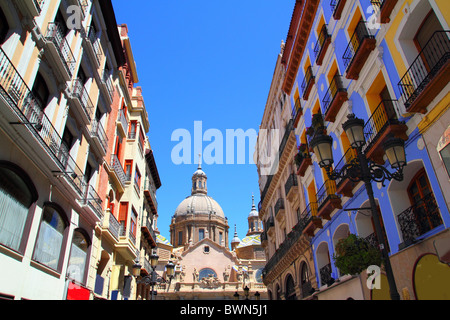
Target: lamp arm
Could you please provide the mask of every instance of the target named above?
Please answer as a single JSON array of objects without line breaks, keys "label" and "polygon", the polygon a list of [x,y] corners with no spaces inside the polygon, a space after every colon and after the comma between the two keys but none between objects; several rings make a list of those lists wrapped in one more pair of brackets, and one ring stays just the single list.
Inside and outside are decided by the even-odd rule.
[{"label": "lamp arm", "polygon": [[396,171],[392,173],[383,166],[371,162],[370,164],[369,162],[369,169],[371,177],[372,180],[379,183],[382,183],[382,186],[385,187],[384,183],[386,180],[391,181],[391,180],[402,181],[403,179],[403,172],[402,168],[400,168]]}]

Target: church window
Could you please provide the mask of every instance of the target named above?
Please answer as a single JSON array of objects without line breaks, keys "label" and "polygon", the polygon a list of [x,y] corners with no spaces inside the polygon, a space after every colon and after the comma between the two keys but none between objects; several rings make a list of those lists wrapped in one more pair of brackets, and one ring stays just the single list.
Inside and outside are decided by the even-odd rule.
[{"label": "church window", "polygon": [[210,247],[208,246],[204,246],[204,248],[203,252],[205,253],[209,253],[210,251]]},{"label": "church window", "polygon": [[215,271],[209,268],[203,268],[199,273],[198,281],[199,280],[200,282],[203,278],[214,277],[212,278],[217,278],[217,275]]},{"label": "church window", "polygon": [[205,230],[203,229],[199,229],[199,241],[203,240],[205,235]]}]

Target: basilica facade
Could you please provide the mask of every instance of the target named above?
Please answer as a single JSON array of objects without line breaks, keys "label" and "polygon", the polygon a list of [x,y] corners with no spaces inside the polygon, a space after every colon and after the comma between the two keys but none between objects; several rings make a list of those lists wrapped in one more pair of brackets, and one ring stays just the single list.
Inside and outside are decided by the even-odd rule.
[{"label": "basilica facade", "polygon": [[228,221],[222,208],[208,193],[207,184],[207,177],[200,164],[192,177],[191,195],[182,201],[176,209],[171,221],[170,230],[170,241],[159,235],[158,240],[158,255],[165,258],[159,260],[158,271],[160,275],[165,276],[164,269],[169,259],[175,264],[174,276],[158,286],[157,299],[202,299],[206,300],[223,299],[246,299],[246,288],[249,299],[267,299],[267,290],[262,281],[262,271],[266,263],[265,257],[260,238],[262,227],[252,198],[252,208],[248,216],[248,222],[249,228],[246,237],[240,240],[235,229],[230,248],[229,231]]}]

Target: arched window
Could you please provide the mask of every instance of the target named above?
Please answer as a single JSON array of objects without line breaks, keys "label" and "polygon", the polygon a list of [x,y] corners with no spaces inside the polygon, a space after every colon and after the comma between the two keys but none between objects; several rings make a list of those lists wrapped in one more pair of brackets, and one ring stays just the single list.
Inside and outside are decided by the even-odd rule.
[{"label": "arched window", "polygon": [[300,276],[300,280],[301,292],[302,298],[309,296],[312,290],[312,286],[309,277],[309,273],[307,264],[304,261],[301,266]]},{"label": "arched window", "polygon": [[66,232],[65,232],[69,225],[69,222],[67,217],[61,208],[57,205],[53,203],[46,203],[44,207],[40,225],[39,232],[35,249],[33,259],[55,270],[59,271],[60,267],[61,254],[63,241]]},{"label": "arched window", "polygon": [[263,273],[263,268],[261,268],[257,270],[255,276],[255,280],[257,283],[261,283],[263,282],[262,271]]},{"label": "arched window", "polygon": [[37,201],[38,197],[37,191],[28,175],[21,169],[17,166],[8,162],[0,161],[0,243],[18,252],[23,252],[25,248],[22,240],[27,219],[29,215],[29,210],[33,203]]},{"label": "arched window", "polygon": [[217,275],[215,271],[209,268],[203,268],[199,273],[199,275],[198,280],[200,281],[204,278],[212,277],[217,278]]},{"label": "arched window", "polygon": [[288,275],[287,279],[286,280],[286,287],[285,296],[286,300],[296,300],[295,286],[294,281],[291,275]]},{"label": "arched window", "polygon": [[70,256],[68,269],[67,273],[68,277],[80,283],[84,283],[84,276],[86,268],[86,265],[89,248],[91,245],[91,241],[89,235],[82,229],[76,229],[74,232],[72,243]]}]

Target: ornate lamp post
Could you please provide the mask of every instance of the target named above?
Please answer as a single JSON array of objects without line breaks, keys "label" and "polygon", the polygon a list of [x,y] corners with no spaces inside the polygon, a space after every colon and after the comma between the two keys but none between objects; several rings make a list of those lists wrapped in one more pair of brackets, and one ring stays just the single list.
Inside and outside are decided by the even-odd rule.
[{"label": "ornate lamp post", "polygon": [[[136,279],[137,284],[143,283],[146,285],[152,285],[151,296],[151,300],[153,300],[153,296],[158,294],[154,290],[154,286],[159,283],[165,283],[166,280],[159,276],[155,270],[157,266],[159,257],[155,252],[152,252],[150,259],[150,265],[152,269],[150,275],[143,277],[137,281]],[[169,279],[169,284],[172,279],[174,274],[174,270],[175,266],[170,260],[166,266],[166,275]],[[140,275],[141,266],[137,258],[133,267],[133,275],[137,280]]]},{"label": "ornate lamp post", "polygon": [[347,121],[342,125],[345,131],[351,145],[357,152],[358,157],[354,159],[347,164],[340,170],[333,170],[332,165],[334,161],[332,154],[332,147],[333,139],[327,135],[317,135],[311,142],[311,146],[317,156],[319,165],[326,170],[328,176],[332,180],[347,178],[354,182],[364,182],[368,196],[376,234],[384,262],[392,300],[400,300],[390,262],[386,244],[376,207],[372,185],[372,181],[379,182],[384,185],[384,181],[394,179],[398,181],[403,181],[403,167],[407,165],[403,139],[391,138],[386,141],[384,145],[384,150],[392,168],[396,170],[393,174],[382,166],[374,163],[367,159],[366,155],[362,149],[366,142],[364,134],[364,120],[356,118],[354,114],[350,114]]}]

